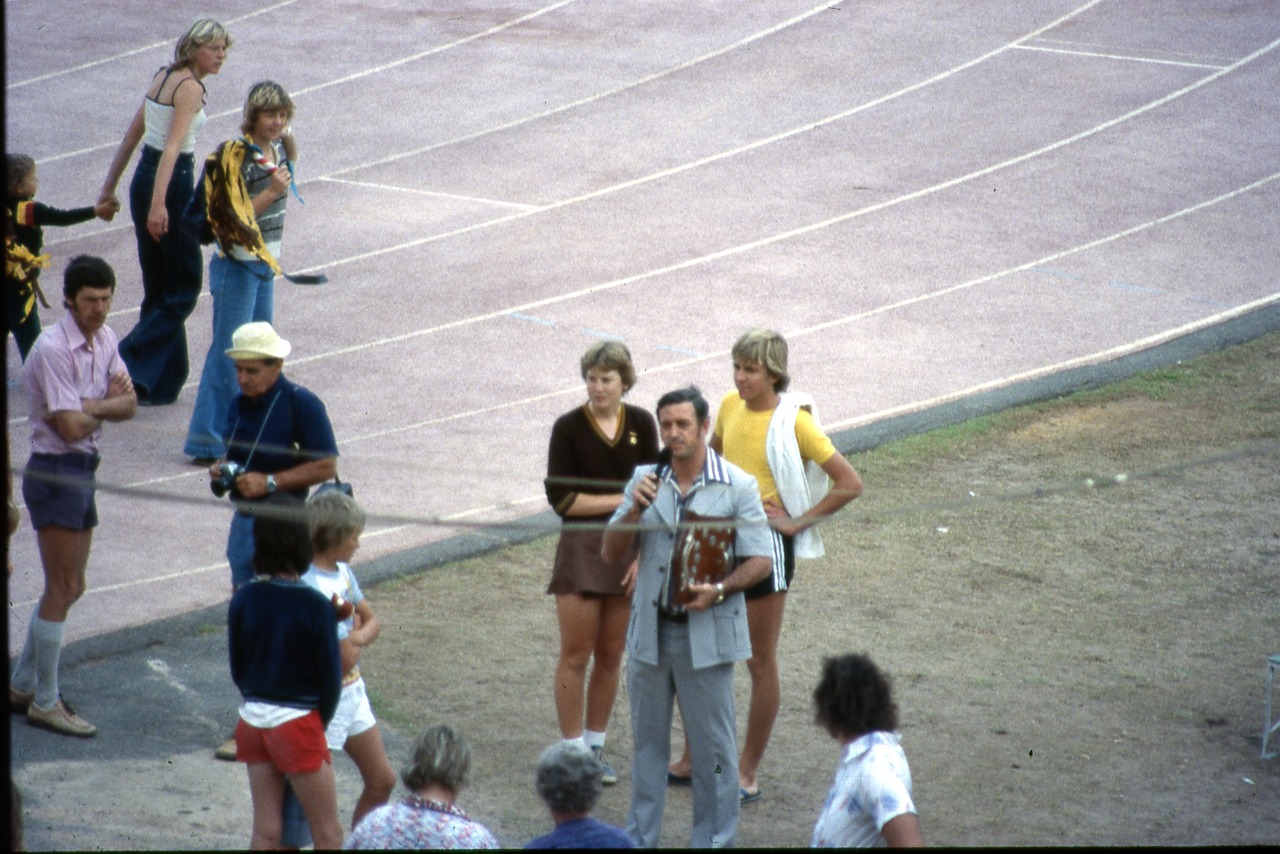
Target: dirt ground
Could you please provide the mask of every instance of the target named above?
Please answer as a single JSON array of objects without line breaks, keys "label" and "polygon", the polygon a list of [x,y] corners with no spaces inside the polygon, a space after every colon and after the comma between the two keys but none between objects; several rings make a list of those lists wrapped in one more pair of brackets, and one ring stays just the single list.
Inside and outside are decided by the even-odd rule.
[{"label": "dirt ground", "polygon": [[[935,845],[1246,844],[1280,840],[1280,760],[1259,761],[1266,657],[1280,648],[1280,337],[1274,336],[1091,393],[1013,410],[852,457],[866,484],[865,495],[823,528],[828,556],[800,564],[781,638],[784,702],[760,777],[765,799],[743,808],[739,846],[805,846],[834,770],[839,748],[812,724],[811,693],[824,655],[865,650],[893,675],[925,838]],[[373,588],[370,598],[386,627],[363,667],[381,717],[406,736],[433,722],[451,722],[474,744],[475,780],[460,802],[509,845],[521,845],[550,826],[531,786],[538,752],[558,736],[550,691],[558,640],[552,600],[543,594],[555,546],[552,537]],[[615,708],[607,751],[623,779],[604,794],[597,816],[624,824],[631,752],[628,700],[623,689]],[[688,844],[690,791],[672,789],[662,844]],[[739,731],[745,726],[746,670],[738,668]]]}]

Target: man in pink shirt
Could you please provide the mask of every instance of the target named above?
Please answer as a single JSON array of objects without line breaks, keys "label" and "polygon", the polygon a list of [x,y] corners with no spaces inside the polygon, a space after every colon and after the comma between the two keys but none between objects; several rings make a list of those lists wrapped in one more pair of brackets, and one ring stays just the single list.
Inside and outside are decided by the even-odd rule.
[{"label": "man in pink shirt", "polygon": [[23,476],[23,494],[37,538],[45,576],[45,588],[29,623],[26,641],[9,679],[11,712],[25,712],[31,724],[84,738],[95,734],[96,728],[73,711],[60,697],[57,680],[65,620],[71,607],[83,593],[93,530],[98,521],[94,495],[94,474],[99,463],[98,444],[105,421],[125,421],[136,414],[137,401],[128,372],[118,353],[116,334],[105,325],[116,283],[113,269],[103,259],[84,255],[72,259],[64,273],[64,304],[69,312],[38,338],[23,368],[23,382],[30,403],[31,455]]}]

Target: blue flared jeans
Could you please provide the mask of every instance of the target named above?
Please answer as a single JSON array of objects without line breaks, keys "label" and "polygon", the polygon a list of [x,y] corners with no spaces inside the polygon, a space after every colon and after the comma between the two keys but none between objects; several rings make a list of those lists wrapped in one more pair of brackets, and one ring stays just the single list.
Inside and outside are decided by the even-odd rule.
[{"label": "blue flared jeans", "polygon": [[183,216],[193,195],[194,185],[194,158],[190,153],[177,156],[165,198],[169,221],[168,232],[157,242],[146,228],[161,152],[145,145],[130,186],[130,209],[135,231],[143,290],[143,298],[138,322],[119,344],[119,352],[128,368],[140,401],[149,404],[167,404],[175,401],[188,376],[189,368],[185,322],[194,309],[202,286],[203,261],[200,243],[194,233],[183,226]]},{"label": "blue flared jeans", "polygon": [[204,363],[195,405],[184,447],[184,454],[197,459],[218,459],[226,453],[225,432],[229,406],[239,390],[236,380],[234,361],[224,352],[231,347],[233,333],[243,324],[258,321],[273,322],[274,273],[266,263],[259,261],[244,262],[228,258],[215,250],[209,266],[209,287],[213,303],[212,340]]}]

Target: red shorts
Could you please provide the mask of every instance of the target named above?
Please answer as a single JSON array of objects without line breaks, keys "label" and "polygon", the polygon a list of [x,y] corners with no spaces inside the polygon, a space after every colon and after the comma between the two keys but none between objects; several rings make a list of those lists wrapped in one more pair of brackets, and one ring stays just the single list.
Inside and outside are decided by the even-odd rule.
[{"label": "red shorts", "polygon": [[318,711],[312,710],[306,715],[270,729],[257,728],[240,719],[236,731],[237,761],[248,763],[270,763],[286,774],[305,774],[315,772],[332,760]]}]

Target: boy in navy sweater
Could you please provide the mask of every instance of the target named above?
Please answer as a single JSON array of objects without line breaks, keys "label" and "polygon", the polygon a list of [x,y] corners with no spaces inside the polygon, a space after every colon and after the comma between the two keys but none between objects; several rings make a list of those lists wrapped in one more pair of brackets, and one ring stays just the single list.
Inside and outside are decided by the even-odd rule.
[{"label": "boy in navy sweater", "polygon": [[283,831],[282,810],[286,778],[301,803],[317,849],[341,848],[343,833],[337,811],[336,782],[324,730],[336,711],[341,691],[341,673],[333,603],[300,579],[312,560],[312,547],[305,505],[297,497],[281,493],[256,507],[254,566],[257,576],[234,593],[228,612],[228,635],[231,675],[243,697],[236,734],[236,757],[247,766],[254,811],[251,848],[279,848]]}]

